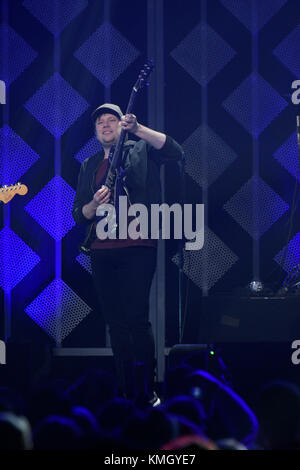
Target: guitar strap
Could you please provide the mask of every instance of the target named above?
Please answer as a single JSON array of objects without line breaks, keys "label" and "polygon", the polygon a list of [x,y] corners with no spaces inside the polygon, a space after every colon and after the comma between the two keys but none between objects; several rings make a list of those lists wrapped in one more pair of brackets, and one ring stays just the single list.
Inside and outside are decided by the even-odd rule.
[{"label": "guitar strap", "polygon": [[[115,146],[112,146],[110,150],[109,156],[108,158],[108,162],[104,176],[102,178],[98,184],[95,189],[95,191],[97,191],[101,188],[105,181],[109,170],[113,154],[114,154]],[[104,159],[102,162],[103,163]]]},{"label": "guitar strap", "polygon": [[[126,159],[130,150],[131,146],[127,146],[123,154],[122,158],[121,163],[118,170],[118,176],[116,179],[116,183],[114,184],[121,184],[121,180],[117,182],[117,179],[122,180],[125,175],[126,171],[124,168]],[[96,191],[98,191],[104,183],[106,179],[112,160],[115,148],[115,146],[112,146],[108,157],[108,164],[104,175],[100,182],[97,186],[95,190]]]}]

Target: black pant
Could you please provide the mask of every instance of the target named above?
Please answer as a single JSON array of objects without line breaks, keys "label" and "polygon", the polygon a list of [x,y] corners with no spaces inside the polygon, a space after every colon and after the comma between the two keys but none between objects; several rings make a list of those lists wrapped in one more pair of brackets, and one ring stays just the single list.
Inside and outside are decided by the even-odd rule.
[{"label": "black pant", "polygon": [[[156,248],[140,246],[116,249],[98,250],[92,250],[91,258],[93,278],[105,321],[109,327],[110,339],[115,361],[117,374],[121,390],[126,397],[140,392],[144,385],[151,395],[154,379],[155,355],[154,337],[149,319],[149,295],[156,264]],[[133,390],[134,382],[138,388],[137,392]]]}]

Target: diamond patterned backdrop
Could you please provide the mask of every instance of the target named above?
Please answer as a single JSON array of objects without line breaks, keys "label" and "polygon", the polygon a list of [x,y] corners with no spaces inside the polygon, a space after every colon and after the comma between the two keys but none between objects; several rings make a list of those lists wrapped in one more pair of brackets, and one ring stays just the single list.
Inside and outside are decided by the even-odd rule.
[{"label": "diamond patterned backdrop", "polygon": [[84,254],[80,253],[76,258],[76,261],[90,274],[92,274],[92,271],[90,257]]},{"label": "diamond patterned backdrop", "polygon": [[299,25],[289,34],[285,38],[274,50],[274,54],[296,77],[300,76],[299,51],[298,45],[300,34],[300,25]]},{"label": "diamond patterned backdrop", "polygon": [[[109,87],[119,76],[137,57],[139,53],[135,47],[109,23],[104,22],[89,38],[74,54],[77,59],[105,86]],[[95,50],[95,44],[100,45]]]},{"label": "diamond patterned backdrop", "polygon": [[207,187],[214,182],[237,157],[234,151],[210,128],[205,125],[202,125],[193,132],[183,144],[183,146],[185,153],[188,157],[186,167],[186,171],[201,187]]},{"label": "diamond patterned backdrop", "polygon": [[42,227],[57,241],[60,241],[72,228],[75,224],[71,214],[75,193],[74,189],[69,186],[60,176],[56,175],[25,207],[25,209],[38,223]]},{"label": "diamond patterned backdrop", "polygon": [[90,157],[94,155],[100,150],[99,142],[94,135],[76,154],[75,157],[78,161],[80,163],[82,163],[85,159]]},{"label": "diamond patterned backdrop", "polygon": [[[185,282],[190,279],[188,309],[197,316],[203,291],[211,295],[221,292],[231,292],[236,286],[247,285],[252,275],[253,242],[260,245],[261,277],[268,276],[275,268],[277,281],[299,262],[300,234],[298,200],[290,240],[287,231],[295,180],[300,174],[295,129],[295,107],[290,103],[291,81],[300,78],[299,58],[300,12],[295,0],[191,0],[187,9],[182,0],[164,1],[164,58],[165,82],[159,84],[164,93],[165,130],[183,145],[186,156],[186,202],[206,203],[205,245],[201,252],[184,253]],[[99,331],[97,308],[91,283],[89,259],[78,253],[78,246],[83,234],[79,227],[75,227],[70,213],[80,165],[84,159],[100,150],[89,121],[90,112],[102,102],[112,99],[124,109],[137,72],[147,55],[147,2],[132,1],[125,4],[117,0],[98,2],[87,0],[3,0],[8,9],[8,22],[0,20],[0,78],[8,84],[8,104],[1,115],[0,130],[0,184],[12,184],[19,180],[28,185],[29,191],[25,198],[14,198],[4,215],[0,229],[0,263],[11,268],[1,269],[0,289],[12,295],[15,335],[30,334],[33,322],[51,340],[71,345],[78,329],[86,327],[87,332]],[[173,294],[177,290],[178,256],[173,254],[167,258],[167,320],[170,329],[175,328]],[[137,104],[136,114],[147,124],[147,94]],[[166,186],[167,195],[178,188],[171,170]],[[53,301],[56,295],[60,298],[60,309]]]},{"label": "diamond patterned backdrop", "polygon": [[[237,88],[233,92],[223,103],[224,108],[250,133],[257,138],[259,135],[270,123],[288,104],[262,77],[256,74],[252,74]],[[255,95],[253,100],[253,94]]]},{"label": "diamond patterned backdrop", "polygon": [[81,11],[85,9],[88,4],[88,0],[65,0],[62,2],[58,2],[46,0],[42,0],[38,1],[34,0],[23,0],[23,6],[28,9],[30,13],[36,17],[54,36],[59,36],[63,30]]},{"label": "diamond patterned backdrop", "polygon": [[[15,197],[1,219],[0,236],[0,259],[1,263],[0,288],[10,297],[14,340],[34,334],[33,323],[39,327],[50,341],[78,346],[85,341],[90,346],[104,346],[105,331],[91,281],[90,260],[77,252],[83,233],[75,225],[71,212],[81,162],[101,150],[101,146],[94,136],[90,118],[91,111],[107,98],[107,89],[112,95],[112,100],[124,108],[137,73],[141,65],[135,62],[143,49],[143,62],[146,58],[146,7],[135,2],[126,7],[128,18],[139,15],[139,25],[133,33],[131,26],[124,29],[124,16],[119,2],[96,2],[85,0],[8,0],[4,0],[8,21],[0,21],[0,78],[10,87],[8,91],[9,103],[1,115],[0,130],[0,185],[12,184],[20,180],[29,187],[28,195],[20,202]],[[82,323],[88,334],[86,339],[76,332]],[[140,100],[139,106],[145,108],[145,97]],[[108,8],[112,14],[107,20]],[[86,283],[82,282],[86,274]]]},{"label": "diamond patterned backdrop", "polygon": [[261,178],[252,177],[230,200],[225,203],[224,208],[244,230],[246,230],[253,238],[258,239],[285,213],[289,207],[279,196],[276,192],[271,189]]},{"label": "diamond patterned backdrop", "polygon": [[33,149],[18,135],[8,126],[6,125],[0,129],[0,145],[2,157],[0,163],[0,185],[11,184],[20,180],[22,177],[37,160],[39,157]]},{"label": "diamond patterned backdrop", "polygon": [[[62,280],[56,279],[39,294],[30,305],[26,306],[26,313],[53,338],[59,343],[89,314],[91,310],[89,306],[83,302],[81,298],[72,291]],[[62,299],[58,303],[57,299]]]},{"label": "diamond patterned backdrop", "polygon": [[24,71],[34,60],[38,55],[15,30],[6,24],[0,24],[0,43],[4,49],[0,56],[0,62],[1,78],[8,85],[18,78]]},{"label": "diamond patterned backdrop", "polygon": [[[187,279],[188,304],[183,307],[189,316],[198,316],[201,309],[201,295],[228,294],[245,288],[253,276],[253,246],[257,247],[259,269],[262,280],[275,285],[285,277],[287,271],[299,263],[299,196],[296,202],[291,238],[287,246],[288,229],[296,177],[300,175],[300,167],[295,130],[296,110],[290,101],[292,81],[300,76],[299,65],[300,14],[294,2],[287,0],[270,1],[266,0],[213,0],[194,3],[190,12],[185,11],[184,27],[179,30],[172,27],[180,16],[182,5],[179,1],[173,2],[173,13],[165,6],[166,59],[167,83],[177,82],[166,89],[166,108],[173,111],[166,114],[167,126],[171,133],[181,137],[186,157],[186,198],[191,202],[204,202],[206,207],[206,227],[204,247],[200,252],[184,252],[183,269]],[[170,323],[179,306],[171,298],[174,281],[168,283],[168,314]],[[179,83],[183,99],[174,101]],[[176,254],[172,259],[177,267],[180,259]],[[173,270],[174,280],[179,273]],[[170,198],[175,197],[170,189]]]},{"label": "diamond patterned backdrop", "polygon": [[[207,226],[205,229],[205,247],[201,250],[197,250],[189,252],[184,251],[183,270],[186,275],[190,276],[193,282],[201,289],[209,290],[216,284],[218,280],[222,278],[227,271],[237,262],[238,258]],[[179,265],[179,259],[177,254],[173,259],[176,264]]]},{"label": "diamond patterned backdrop", "polygon": [[[6,291],[11,291],[36,265],[40,260],[39,256],[15,233],[8,227],[4,227],[0,232],[0,264],[1,268],[0,275],[0,287]],[[5,268],[9,266],[9,270]]]},{"label": "diamond patterned backdrop", "polygon": [[274,260],[287,272],[291,272],[294,267],[300,263],[300,233],[297,233],[286,246],[285,246],[275,255]]},{"label": "diamond patterned backdrop", "polygon": [[48,129],[55,138],[60,138],[64,133],[79,117],[88,107],[88,103],[56,72],[25,104],[26,109],[43,125]]},{"label": "diamond patterned backdrop", "polygon": [[[216,74],[222,70],[225,66],[235,56],[235,52],[208,24],[198,24],[171,53],[171,55],[200,85],[206,85]],[[205,48],[199,48],[199,44],[205,44]]]},{"label": "diamond patterned backdrop", "polygon": [[299,157],[297,142],[297,136],[295,131],[276,151],[274,154],[274,158],[294,177],[300,178]]},{"label": "diamond patterned backdrop", "polygon": [[286,0],[275,0],[271,2],[267,1],[253,0],[250,2],[247,0],[221,0],[221,3],[234,15],[250,30],[254,33],[257,33],[259,29],[263,27],[271,18],[274,14],[278,12],[283,5],[288,1]]}]

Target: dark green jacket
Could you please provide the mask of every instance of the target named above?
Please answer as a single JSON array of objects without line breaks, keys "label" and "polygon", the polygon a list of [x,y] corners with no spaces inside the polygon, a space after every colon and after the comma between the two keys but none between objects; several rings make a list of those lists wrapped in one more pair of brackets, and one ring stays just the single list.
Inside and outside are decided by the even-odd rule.
[{"label": "dark green jacket", "polygon": [[[129,140],[124,143],[123,150],[123,158],[125,174],[123,182],[127,190],[130,204],[141,203],[148,207],[152,204],[156,204],[161,203],[160,165],[165,162],[170,160],[179,161],[182,157],[183,151],[180,145],[171,137],[167,136],[166,142],[162,149],[157,150],[152,147],[143,140],[135,141]],[[72,214],[74,219],[77,224],[88,224],[86,237],[82,247],[82,251],[86,251],[96,236],[93,227],[94,220],[90,220],[84,217],[81,208],[92,200],[97,188],[95,184],[96,174],[99,167],[104,157],[103,150],[95,155],[85,160],[81,165],[76,193],[73,206]]]}]

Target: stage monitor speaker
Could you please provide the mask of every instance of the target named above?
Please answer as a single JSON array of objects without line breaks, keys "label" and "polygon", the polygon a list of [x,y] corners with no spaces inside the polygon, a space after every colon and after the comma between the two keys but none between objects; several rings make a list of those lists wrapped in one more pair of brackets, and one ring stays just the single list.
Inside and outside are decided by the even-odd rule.
[{"label": "stage monitor speaker", "polygon": [[200,344],[176,344],[170,349],[167,366],[167,372],[181,365],[190,366],[193,370],[198,369],[208,372],[225,383],[229,384],[231,381],[231,374],[227,366],[226,361],[224,362],[221,348],[217,345],[198,343]]},{"label": "stage monitor speaker", "polygon": [[300,308],[299,297],[284,298],[280,297],[261,298],[259,297],[247,298],[228,296],[216,296],[203,299],[202,315],[199,315],[199,332],[198,339],[199,343],[205,343],[212,344],[228,342],[285,342],[300,338],[300,324],[299,320]]},{"label": "stage monitor speaker", "polygon": [[194,367],[204,367],[207,353],[209,348],[207,344],[175,344],[170,350],[168,355],[167,366],[170,369],[179,366],[183,363],[192,365]]}]

